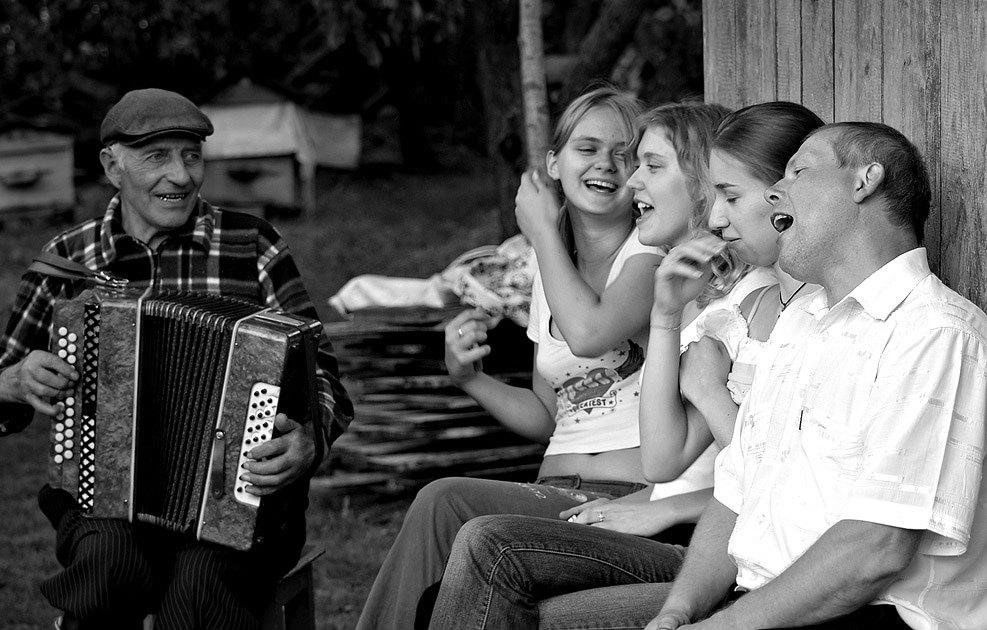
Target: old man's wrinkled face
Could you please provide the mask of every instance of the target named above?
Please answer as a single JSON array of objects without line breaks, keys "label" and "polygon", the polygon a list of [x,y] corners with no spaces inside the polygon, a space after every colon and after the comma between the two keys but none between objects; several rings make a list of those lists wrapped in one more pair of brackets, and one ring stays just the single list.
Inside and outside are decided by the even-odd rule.
[{"label": "old man's wrinkled face", "polygon": [[107,176],[120,192],[124,228],[130,235],[149,243],[155,236],[182,226],[189,218],[195,207],[204,176],[204,167],[201,142],[192,138],[164,136],[138,146],[114,145],[104,150],[103,161]]}]

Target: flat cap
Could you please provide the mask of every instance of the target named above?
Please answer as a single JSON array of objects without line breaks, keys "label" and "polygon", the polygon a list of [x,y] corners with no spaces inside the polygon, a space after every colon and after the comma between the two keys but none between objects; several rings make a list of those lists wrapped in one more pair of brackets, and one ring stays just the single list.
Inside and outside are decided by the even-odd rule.
[{"label": "flat cap", "polygon": [[100,140],[105,146],[117,142],[130,145],[140,143],[157,136],[168,135],[189,135],[201,140],[213,133],[213,125],[206,115],[188,99],[178,93],[155,88],[129,91],[108,111],[100,127]]}]

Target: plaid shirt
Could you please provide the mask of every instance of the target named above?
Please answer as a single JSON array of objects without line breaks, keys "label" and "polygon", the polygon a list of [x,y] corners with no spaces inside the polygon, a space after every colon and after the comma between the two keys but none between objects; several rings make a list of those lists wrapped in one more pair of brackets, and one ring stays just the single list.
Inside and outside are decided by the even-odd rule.
[{"label": "plaid shirt", "polygon": [[[83,264],[93,270],[103,270],[129,280],[132,287],[207,292],[239,297],[305,317],[317,319],[317,313],[303,285],[297,268],[283,239],[270,224],[253,216],[219,209],[200,199],[187,225],[171,234],[154,250],[123,231],[118,195],[109,204],[104,217],[90,220],[59,235],[45,246],[43,250]],[[6,331],[0,339],[0,371],[22,359],[30,350],[48,348],[53,295],[62,281],[28,271],[24,275]],[[346,428],[353,415],[352,404],[339,381],[337,364],[330,343],[324,337],[317,360],[317,373],[321,431],[317,431],[317,461]],[[22,430],[30,421],[34,411],[27,405],[0,402],[0,435]]]}]

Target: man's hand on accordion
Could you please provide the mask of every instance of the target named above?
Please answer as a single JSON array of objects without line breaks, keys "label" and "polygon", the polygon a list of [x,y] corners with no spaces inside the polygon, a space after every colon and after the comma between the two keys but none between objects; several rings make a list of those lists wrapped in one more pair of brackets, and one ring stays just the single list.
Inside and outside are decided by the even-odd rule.
[{"label": "man's hand on accordion", "polygon": [[247,471],[240,478],[249,483],[245,491],[260,496],[269,495],[296,480],[309,470],[315,458],[316,449],[312,424],[301,425],[283,414],[278,414],[275,418],[275,427],[281,435],[249,451],[247,456],[254,460],[243,464]]},{"label": "man's hand on accordion", "polygon": [[78,374],[71,365],[50,352],[35,349],[19,361],[0,373],[0,401],[26,403],[40,413],[51,416],[59,412],[58,403],[51,403],[55,399],[60,399],[68,395],[74,382],[78,379]]}]

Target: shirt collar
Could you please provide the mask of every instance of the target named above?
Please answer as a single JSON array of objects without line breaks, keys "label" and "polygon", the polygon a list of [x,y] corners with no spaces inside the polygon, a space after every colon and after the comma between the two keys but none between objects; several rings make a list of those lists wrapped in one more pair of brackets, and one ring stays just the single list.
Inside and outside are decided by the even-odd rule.
[{"label": "shirt collar", "polygon": [[[196,206],[188,222],[171,235],[180,238],[186,238],[204,251],[208,251],[211,241],[215,222],[214,208],[199,196]],[[133,238],[124,231],[122,223],[120,196],[118,192],[109,202],[102,221],[100,235],[101,255],[104,266],[115,260],[117,253],[117,246],[121,238]]]},{"label": "shirt collar", "polygon": [[[928,263],[926,248],[918,247],[902,254],[890,261],[866,278],[838,303],[833,308],[852,299],[856,302],[874,319],[885,320],[894,311],[919,283],[931,273]],[[819,290],[810,300],[806,300],[803,309],[818,319],[829,310],[825,291]]]}]

